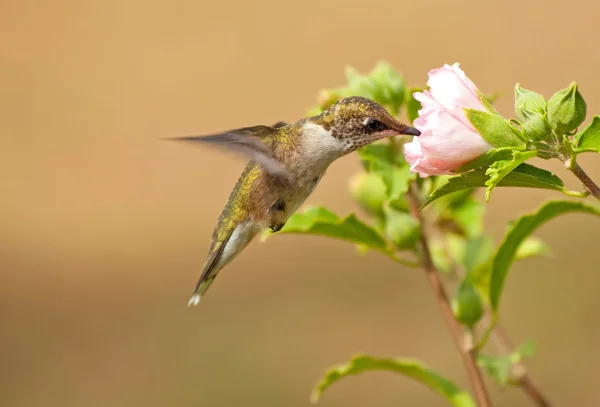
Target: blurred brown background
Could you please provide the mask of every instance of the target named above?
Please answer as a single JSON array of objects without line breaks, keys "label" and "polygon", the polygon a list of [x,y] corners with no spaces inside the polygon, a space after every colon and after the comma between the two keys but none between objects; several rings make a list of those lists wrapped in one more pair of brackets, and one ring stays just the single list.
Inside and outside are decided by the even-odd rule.
[{"label": "blurred brown background", "polygon": [[[600,62],[596,53],[598,10],[597,2],[522,1],[368,1],[340,0],[291,2],[247,1],[56,1],[1,0],[0,5],[0,346],[0,406],[307,406],[310,389],[326,367],[346,360],[353,352],[418,357],[468,387],[463,370],[422,274],[399,268],[375,253],[359,258],[350,244],[319,238],[279,236],[261,245],[257,240],[220,277],[198,309],[185,306],[204,260],[214,223],[244,163],[215,151],[164,143],[159,138],[300,118],[321,88],[342,85],[346,63],[366,72],[381,58],[401,69],[410,84],[424,84],[429,69],[457,61],[484,92],[506,91],[498,105],[503,114],[512,115],[512,88],[516,82],[549,95],[577,79],[591,112],[600,112]],[[555,257],[521,262],[510,277],[502,310],[503,321],[516,343],[532,338],[538,342],[538,356],[529,364],[532,374],[556,405],[594,406],[600,403],[596,374],[600,358],[598,247],[600,221],[571,214],[539,230],[552,249]],[[374,373],[346,380],[325,393],[321,406],[445,406],[445,402],[417,383],[390,374]],[[497,190],[489,206],[488,223],[500,237],[506,222],[555,194],[525,190]],[[334,164],[308,204],[326,204],[342,214],[355,209],[346,191],[348,178],[358,167],[355,155]],[[493,391],[498,406],[529,406],[520,391]],[[582,164],[593,178],[600,179],[600,166],[596,157],[584,157]],[[573,189],[579,182],[557,164],[541,163],[560,174]]]}]

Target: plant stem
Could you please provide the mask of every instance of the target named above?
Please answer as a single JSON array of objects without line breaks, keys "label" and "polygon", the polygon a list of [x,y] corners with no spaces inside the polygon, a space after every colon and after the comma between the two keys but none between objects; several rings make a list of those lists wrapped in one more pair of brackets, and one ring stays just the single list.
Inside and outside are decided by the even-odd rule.
[{"label": "plant stem", "polygon": [[[537,387],[534,383],[527,371],[527,369],[522,362],[519,362],[513,366],[513,375],[517,378],[519,386],[524,391],[534,404],[540,407],[551,407],[550,403]],[[492,334],[492,339],[500,351],[505,354],[509,354],[513,352],[514,346],[503,327],[497,324]]]},{"label": "plant stem", "polygon": [[578,164],[574,159],[567,161],[566,165],[567,169],[574,173],[575,176],[581,180],[581,181],[593,196],[600,200],[600,189],[598,186],[586,173]]},{"label": "plant stem", "polygon": [[437,301],[455,344],[460,354],[466,369],[469,378],[479,407],[490,407],[491,404],[481,372],[476,362],[475,353],[471,348],[467,348],[463,341],[464,333],[460,325],[454,316],[447,293],[440,279],[439,274],[432,260],[427,237],[425,233],[423,218],[419,210],[420,206],[415,184],[412,182],[407,195],[408,202],[413,216],[420,222],[422,229],[422,236],[420,241],[423,257],[423,264],[427,279]]}]

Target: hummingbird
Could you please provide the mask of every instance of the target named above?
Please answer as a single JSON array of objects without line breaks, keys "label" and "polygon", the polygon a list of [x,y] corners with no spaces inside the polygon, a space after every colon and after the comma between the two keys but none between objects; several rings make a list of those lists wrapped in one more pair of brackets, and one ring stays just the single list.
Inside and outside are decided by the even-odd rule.
[{"label": "hummingbird", "polygon": [[261,125],[235,129],[212,135],[179,137],[169,139],[216,146],[250,159],[229,197],[215,227],[206,261],[188,306],[198,305],[202,296],[206,293],[220,271],[234,259],[253,239],[260,232],[268,227],[273,233],[281,230],[290,216],[300,207],[316,188],[329,166],[336,160],[366,145],[387,137],[401,135],[420,136],[419,130],[399,122],[381,105],[367,98],[351,96],[339,100],[321,114],[313,117],[304,118],[294,123],[278,122],[271,126]]}]

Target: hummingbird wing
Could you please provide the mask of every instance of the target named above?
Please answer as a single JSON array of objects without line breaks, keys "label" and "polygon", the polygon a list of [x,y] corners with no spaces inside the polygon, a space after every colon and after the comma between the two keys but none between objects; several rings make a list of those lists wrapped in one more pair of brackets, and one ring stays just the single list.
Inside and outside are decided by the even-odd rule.
[{"label": "hummingbird wing", "polygon": [[284,122],[278,122],[273,127],[261,125],[236,129],[221,133],[212,135],[171,138],[170,140],[186,141],[203,143],[226,149],[245,156],[259,164],[269,173],[281,181],[287,182],[288,178],[288,173],[284,165],[278,161],[274,154],[272,146],[267,142],[277,131],[277,129],[286,125]]}]

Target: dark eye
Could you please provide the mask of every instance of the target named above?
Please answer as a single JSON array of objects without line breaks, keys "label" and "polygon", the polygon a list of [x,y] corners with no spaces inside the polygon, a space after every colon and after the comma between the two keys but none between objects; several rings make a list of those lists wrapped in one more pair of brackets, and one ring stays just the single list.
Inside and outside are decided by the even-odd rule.
[{"label": "dark eye", "polygon": [[381,131],[386,129],[386,126],[381,122],[375,119],[371,118],[367,121],[366,125],[370,131]]}]

